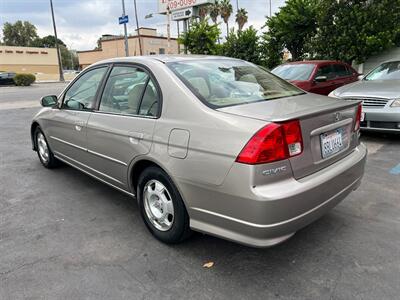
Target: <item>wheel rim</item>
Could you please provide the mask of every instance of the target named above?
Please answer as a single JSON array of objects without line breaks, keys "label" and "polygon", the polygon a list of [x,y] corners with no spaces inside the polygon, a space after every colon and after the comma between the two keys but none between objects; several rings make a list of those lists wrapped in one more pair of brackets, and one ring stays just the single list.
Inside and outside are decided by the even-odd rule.
[{"label": "wheel rim", "polygon": [[42,133],[38,133],[37,136],[37,143],[39,155],[41,159],[44,163],[47,163],[49,159],[49,149],[46,141],[43,134]]},{"label": "wheel rim", "polygon": [[174,209],[172,199],[169,192],[165,186],[160,182],[156,180],[150,180],[145,186],[143,191],[143,195],[145,212],[149,220],[155,228],[161,231],[165,231],[169,230],[172,226],[174,221]]}]

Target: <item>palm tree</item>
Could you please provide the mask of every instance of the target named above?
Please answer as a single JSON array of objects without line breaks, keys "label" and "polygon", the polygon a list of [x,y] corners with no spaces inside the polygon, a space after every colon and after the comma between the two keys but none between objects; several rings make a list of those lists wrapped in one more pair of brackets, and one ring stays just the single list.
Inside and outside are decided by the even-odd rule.
[{"label": "palm tree", "polygon": [[199,17],[202,22],[206,17],[209,11],[210,7],[209,5],[202,5],[204,6],[200,6],[199,11]]},{"label": "palm tree", "polygon": [[218,0],[216,0],[215,3],[214,3],[210,5],[209,14],[211,18],[215,25],[216,23],[217,25],[217,19],[220,14],[220,5]]},{"label": "palm tree", "polygon": [[233,11],[233,8],[230,2],[230,0],[222,0],[220,4],[220,14],[222,18],[226,24],[227,30],[227,37],[229,33],[229,23],[228,25],[229,19]]},{"label": "palm tree", "polygon": [[236,16],[236,21],[238,25],[238,30],[241,31],[246,23],[248,22],[248,13],[245,8],[241,8],[237,11]]}]

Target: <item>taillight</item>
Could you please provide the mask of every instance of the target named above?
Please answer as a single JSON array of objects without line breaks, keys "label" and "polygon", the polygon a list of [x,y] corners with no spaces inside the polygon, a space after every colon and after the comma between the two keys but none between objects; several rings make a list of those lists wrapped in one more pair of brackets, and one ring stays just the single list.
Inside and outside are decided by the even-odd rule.
[{"label": "taillight", "polygon": [[355,122],[354,129],[354,131],[356,131],[360,129],[360,125],[362,112],[362,105],[363,104],[359,103],[357,110]]},{"label": "taillight", "polygon": [[282,160],[301,154],[303,150],[302,136],[300,124],[298,120],[281,123],[271,123],[259,130],[249,141],[239,154],[236,160],[237,162],[247,164],[259,164],[272,162]]}]

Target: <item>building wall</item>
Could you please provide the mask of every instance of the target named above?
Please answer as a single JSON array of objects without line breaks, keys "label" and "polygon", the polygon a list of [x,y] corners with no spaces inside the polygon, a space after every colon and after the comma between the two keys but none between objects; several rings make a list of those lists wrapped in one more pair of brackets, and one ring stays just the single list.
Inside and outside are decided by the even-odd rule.
[{"label": "building wall", "polygon": [[373,56],[368,59],[362,64],[358,66],[358,69],[359,73],[367,74],[370,71],[382,63],[389,60],[399,60],[400,62],[400,47],[396,47],[386,51],[385,51],[377,55]]},{"label": "building wall", "polygon": [[[124,38],[117,37],[119,38],[113,38],[101,41],[102,48],[101,50],[83,51],[78,51],[79,64],[82,69],[98,61],[105,59],[125,56]],[[162,54],[167,54],[168,44],[167,38],[163,37],[157,37],[155,29],[140,28],[142,46],[143,51],[143,55]],[[136,36],[132,36],[128,38],[128,48],[130,56],[136,56],[140,55],[139,44],[139,38]],[[178,54],[178,43],[176,39],[170,39],[170,54]]]},{"label": "building wall", "polygon": [[53,74],[58,73],[58,66],[57,53],[55,48],[45,48],[27,47],[5,46],[0,46],[0,71],[6,71],[20,73],[42,73]]}]

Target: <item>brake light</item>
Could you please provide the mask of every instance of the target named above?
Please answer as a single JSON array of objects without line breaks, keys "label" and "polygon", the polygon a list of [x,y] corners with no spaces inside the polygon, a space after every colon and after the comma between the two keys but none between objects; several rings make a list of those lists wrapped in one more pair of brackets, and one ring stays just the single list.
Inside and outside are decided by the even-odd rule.
[{"label": "brake light", "polygon": [[301,154],[303,149],[302,137],[300,124],[298,120],[281,123],[271,123],[259,130],[249,141],[239,154],[236,160],[237,162],[247,164],[259,164],[272,162],[282,160]]},{"label": "brake light", "polygon": [[360,128],[361,119],[362,111],[362,105],[363,104],[359,103],[357,110],[355,122],[354,129],[354,131],[358,131]]}]

